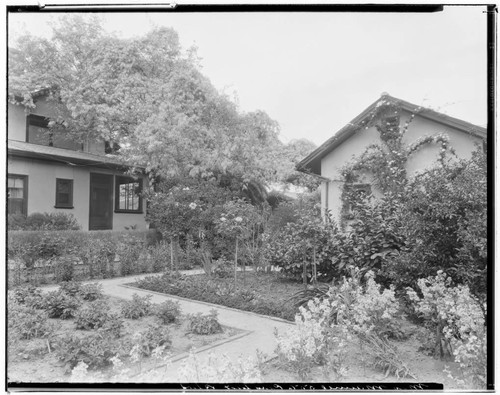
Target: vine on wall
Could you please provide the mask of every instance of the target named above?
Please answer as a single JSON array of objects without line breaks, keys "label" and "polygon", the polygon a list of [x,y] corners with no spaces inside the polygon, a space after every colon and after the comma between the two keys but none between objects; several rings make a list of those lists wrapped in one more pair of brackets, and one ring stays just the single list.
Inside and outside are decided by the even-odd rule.
[{"label": "vine on wall", "polygon": [[372,179],[372,184],[385,195],[392,193],[396,195],[404,189],[408,182],[406,167],[410,157],[426,145],[436,144],[440,147],[438,161],[445,167],[448,154],[456,155],[454,150],[450,147],[448,134],[442,133],[422,137],[410,144],[403,143],[403,139],[411,123],[421,109],[416,109],[401,126],[401,106],[395,101],[387,98],[383,98],[368,117],[357,127],[367,129],[374,126],[377,130],[380,136],[381,143],[369,145],[363,153],[341,170],[341,174],[344,180],[344,186],[342,196],[342,208],[341,222],[352,218],[349,207],[365,196],[360,197],[355,188],[349,186],[361,182],[364,175],[369,174]]}]

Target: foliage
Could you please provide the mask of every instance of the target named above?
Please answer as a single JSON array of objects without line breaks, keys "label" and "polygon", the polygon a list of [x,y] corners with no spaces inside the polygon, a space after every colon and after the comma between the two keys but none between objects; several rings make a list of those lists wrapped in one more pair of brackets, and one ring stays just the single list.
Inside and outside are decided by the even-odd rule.
[{"label": "foliage", "polygon": [[251,358],[244,359],[240,357],[236,360],[230,359],[226,354],[216,355],[212,352],[209,352],[208,356],[204,358],[199,356],[192,351],[186,359],[183,360],[179,369],[178,378],[181,382],[195,382],[210,383],[214,382],[239,383],[244,383],[261,382],[262,373],[258,363],[255,359]]},{"label": "foliage", "polygon": [[188,315],[189,326],[188,327],[190,332],[197,334],[204,335],[208,335],[217,333],[222,332],[222,328],[217,318],[218,312],[214,309],[212,309],[209,314],[198,313],[195,315]]},{"label": "foliage", "polygon": [[177,301],[166,300],[160,304],[156,305],[154,311],[154,315],[160,320],[162,324],[168,324],[176,321],[181,313],[179,302]]},{"label": "foliage", "polygon": [[110,313],[108,303],[104,300],[96,300],[80,308],[75,315],[75,321],[76,329],[90,330],[93,329],[104,328],[118,335],[120,334],[121,327],[123,326],[123,321],[115,315]]},{"label": "foliage", "polygon": [[301,306],[295,318],[296,326],[280,335],[276,330],[275,335],[277,343],[276,353],[282,366],[298,374],[301,379],[306,379],[315,365],[328,365],[339,377],[345,373],[345,364],[347,341],[351,340],[350,335],[346,328],[335,324],[331,319],[332,307],[328,299],[315,299],[308,302],[306,307]]},{"label": "foliage", "polygon": [[124,234],[120,241],[119,248],[118,246],[117,252],[120,258],[121,270],[121,275],[126,276],[128,275],[142,272],[144,268],[140,264],[141,262],[140,257],[141,253],[146,247],[146,240],[142,238],[134,237],[133,232],[129,232]]},{"label": "foliage", "polygon": [[43,307],[46,312],[50,318],[54,318],[69,319],[74,317],[77,311],[81,304],[80,300],[74,297],[70,296],[59,290],[55,291],[51,291],[43,295]]},{"label": "foliage", "polygon": [[9,337],[29,340],[38,337],[44,337],[52,333],[53,329],[48,322],[48,317],[45,312],[37,311],[31,306],[19,303],[14,294],[9,294],[8,301],[8,323]]},{"label": "foliage", "polygon": [[68,296],[75,297],[80,295],[82,290],[82,285],[80,282],[74,281],[65,281],[60,284],[59,287],[60,292],[62,292],[68,295]]},{"label": "foliage", "polygon": [[404,234],[407,246],[388,263],[386,271],[399,287],[409,286],[416,287],[415,279],[429,277],[437,270],[443,270],[451,276],[456,283],[468,285],[471,293],[484,302],[486,298],[487,232],[486,159],[484,153],[477,149],[470,160],[463,160],[445,167],[437,167],[416,177],[406,190],[404,208],[401,218],[404,227]]},{"label": "foliage", "polygon": [[18,287],[10,293],[14,299],[16,303],[25,305],[28,307],[32,307],[37,309],[41,308],[42,304],[42,300],[43,298],[42,293],[40,289],[31,285],[25,285],[27,286]]},{"label": "foliage", "polygon": [[171,344],[169,329],[161,324],[156,324],[152,325],[149,325],[147,329],[141,332],[136,333],[133,337],[134,341],[134,346],[130,354],[132,357],[136,352],[143,356],[150,356],[153,351],[157,348],[163,346],[169,348]]},{"label": "foliage", "polygon": [[329,221],[323,221],[316,209],[306,209],[298,211],[298,218],[296,222],[288,222],[282,230],[277,232],[266,244],[265,256],[270,264],[278,266],[287,274],[297,279],[304,278],[304,273],[309,281],[319,280],[326,281],[339,276],[340,272],[337,266],[332,263],[332,259],[335,255],[336,229],[335,224]]},{"label": "foliage", "polygon": [[381,337],[376,334],[368,334],[366,335],[361,335],[362,340],[365,344],[364,350],[372,357],[374,366],[379,369],[385,372],[385,378],[390,374],[394,375],[398,378],[403,378],[410,377],[416,380],[416,378],[402,359],[396,347],[386,338]]},{"label": "foliage", "polygon": [[150,300],[152,296],[148,295],[142,297],[134,293],[132,296],[132,300],[123,301],[121,308],[121,313],[125,318],[132,319],[138,319],[151,314],[153,306]]},{"label": "foliage", "polygon": [[228,279],[218,279],[214,278],[210,279],[205,276],[185,276],[168,273],[160,276],[149,276],[137,281],[136,286],[140,288],[163,293],[171,295],[175,295],[195,300],[200,300],[205,302],[217,304],[242,310],[255,312],[261,314],[292,320],[295,314],[293,307],[281,300],[269,300],[259,297],[258,292],[243,288],[239,289],[234,286],[234,282],[229,282]]},{"label": "foliage", "polygon": [[8,215],[8,229],[11,230],[34,231],[39,231],[78,230],[81,228],[77,221],[72,214],[68,214],[59,212],[57,213],[33,213],[25,217],[21,215]]},{"label": "foliage", "polygon": [[219,259],[214,261],[213,264],[211,268],[211,272],[215,277],[220,278],[228,278],[232,276],[233,274],[233,270],[232,263],[226,259],[222,258]]},{"label": "foliage", "polygon": [[70,370],[80,362],[86,363],[89,368],[101,368],[111,364],[111,358],[118,354],[122,351],[120,343],[112,334],[106,331],[94,331],[89,334],[82,337],[75,335],[66,335],[58,339],[57,344],[55,348],[55,352],[58,358],[67,365]]},{"label": "foliage", "polygon": [[79,294],[83,300],[92,302],[99,299],[102,299],[104,295],[102,285],[98,283],[88,283],[86,284],[82,284],[79,291]]},{"label": "foliage", "polygon": [[436,332],[438,343],[436,347],[441,357],[446,357],[446,352],[441,345],[446,344],[454,357],[455,362],[459,364],[466,381],[470,381],[473,385],[484,387],[486,383],[486,341],[485,308],[470,292],[468,286],[460,285],[453,286],[451,277],[442,271],[438,271],[436,276],[417,280],[421,296],[410,287],[407,292],[417,313],[422,316],[429,327]]}]

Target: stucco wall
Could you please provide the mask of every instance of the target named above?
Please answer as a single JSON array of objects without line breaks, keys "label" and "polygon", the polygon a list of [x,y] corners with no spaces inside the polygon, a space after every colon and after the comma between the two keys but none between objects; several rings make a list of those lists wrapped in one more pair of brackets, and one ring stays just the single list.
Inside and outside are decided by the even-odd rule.
[{"label": "stucco wall", "polygon": [[[343,185],[340,171],[343,166],[362,154],[368,145],[381,142],[375,126],[367,129],[362,129],[323,158],[321,162],[321,175],[331,180],[328,184],[328,194],[326,190],[327,183],[322,183],[322,209],[328,208],[335,220],[339,220],[342,205],[341,196]],[[417,116],[411,123],[403,140],[404,144],[409,144],[424,136],[430,136],[440,133],[446,133],[450,140],[450,146],[454,148],[458,157],[463,158],[470,158],[471,154],[475,149],[475,143],[481,143],[481,139],[445,125]],[[440,147],[435,144],[429,144],[424,146],[411,156],[407,164],[407,169],[409,177],[436,164]],[[402,125],[410,113],[402,114],[401,121]],[[369,176],[366,176],[364,181],[369,182]]]},{"label": "stucco wall", "polygon": [[[89,229],[89,201],[90,173],[122,174],[118,172],[106,169],[61,165],[52,162],[20,158],[8,158],[8,173],[28,175],[28,201],[27,205],[28,215],[35,212],[63,212],[73,214],[84,231]],[[62,178],[73,179],[73,209],[65,209],[55,208],[56,178]],[[136,214],[113,213],[113,230],[124,230],[125,226],[137,225],[137,228],[142,230],[148,228],[145,218],[145,203],[143,203],[144,213]],[[145,177],[143,183],[147,186],[147,178]]]},{"label": "stucco wall", "polygon": [[[54,112],[51,108],[50,101],[49,103],[44,97],[37,99],[35,108],[25,112],[25,107],[20,105],[8,104],[8,139],[26,142],[26,116],[30,113],[47,117],[53,116]],[[83,145],[83,151],[84,151],[96,154],[105,154],[105,143],[102,141],[86,141]],[[72,140],[68,140],[57,136],[54,139],[54,146],[61,148],[76,150],[82,150],[81,144],[75,144]]]},{"label": "stucco wall", "polygon": [[26,141],[26,114],[23,106],[8,103],[8,138],[12,140],[22,141]]}]

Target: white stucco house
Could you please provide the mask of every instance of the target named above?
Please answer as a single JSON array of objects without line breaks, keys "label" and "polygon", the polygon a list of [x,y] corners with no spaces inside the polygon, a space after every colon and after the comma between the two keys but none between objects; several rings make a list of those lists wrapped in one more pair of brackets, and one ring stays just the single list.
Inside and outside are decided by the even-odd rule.
[{"label": "white stucco house", "polygon": [[[399,109],[397,121],[402,128],[407,121],[411,119],[407,131],[403,136],[402,143],[406,145],[431,135],[442,134],[446,135],[458,158],[469,158],[478,145],[485,149],[487,132],[485,128],[481,127],[427,108],[423,108],[419,106],[391,96],[385,93],[381,97],[319,147],[297,164],[297,170],[318,176],[322,178],[321,193],[321,205],[323,210],[329,210],[335,221],[341,218],[342,202],[341,197],[345,182],[340,170],[348,163],[363,153],[369,145],[381,143],[381,139],[373,118],[379,116],[376,110],[381,106],[390,105],[395,106]],[[439,156],[440,146],[433,144],[426,144],[411,156],[406,164],[406,171],[409,177],[436,164]],[[369,179],[359,186],[365,186]],[[372,191],[376,197],[376,191]]]},{"label": "white stucco house", "polygon": [[147,229],[146,214],[146,204],[140,194],[147,185],[148,179],[145,174],[134,178],[126,174],[129,167],[117,155],[113,155],[108,143],[104,141],[87,141],[79,144],[61,133],[52,132],[48,127],[52,114],[51,102],[47,100],[46,89],[34,94],[36,107],[32,109],[13,103],[8,103],[7,158],[7,206],[8,214],[21,214],[65,212],[73,214],[83,230],[124,230],[126,226],[138,229]]}]

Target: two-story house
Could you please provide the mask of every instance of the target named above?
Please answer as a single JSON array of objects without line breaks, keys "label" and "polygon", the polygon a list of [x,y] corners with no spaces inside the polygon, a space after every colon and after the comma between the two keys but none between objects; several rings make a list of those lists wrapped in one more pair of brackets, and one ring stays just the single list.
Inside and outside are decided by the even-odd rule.
[{"label": "two-story house", "polygon": [[[383,94],[381,97],[319,147],[297,164],[297,170],[322,177],[321,194],[321,204],[323,211],[328,210],[334,219],[339,222],[343,208],[342,194],[345,183],[342,173],[343,167],[362,154],[368,146],[375,144],[381,145],[381,138],[373,118],[378,107],[390,104],[395,105],[399,110],[397,122],[402,129],[407,121],[411,120],[407,131],[402,138],[402,144],[409,145],[427,136],[442,134],[446,135],[457,157],[465,159],[469,158],[478,145],[484,149],[487,135],[486,129],[430,109],[426,108]],[[423,146],[410,157],[406,163],[406,172],[410,177],[436,164],[438,159],[441,148],[435,144],[428,144]],[[377,191],[371,188],[369,174],[360,185],[349,185],[354,188],[358,187],[361,192],[367,188],[377,197]]]},{"label": "two-story house", "polygon": [[68,138],[61,132],[55,133],[48,128],[50,118],[53,114],[51,106],[43,90],[35,96],[35,108],[27,111],[23,105],[8,104],[8,147],[7,203],[8,213],[28,215],[37,212],[41,213],[62,212],[73,214],[83,230],[122,230],[126,227],[134,227],[138,229],[147,229],[148,225],[145,219],[146,205],[141,193],[147,186],[148,179],[145,175],[134,178],[126,174],[128,167],[117,155],[110,155],[109,143],[102,141],[87,141],[82,144]]}]

